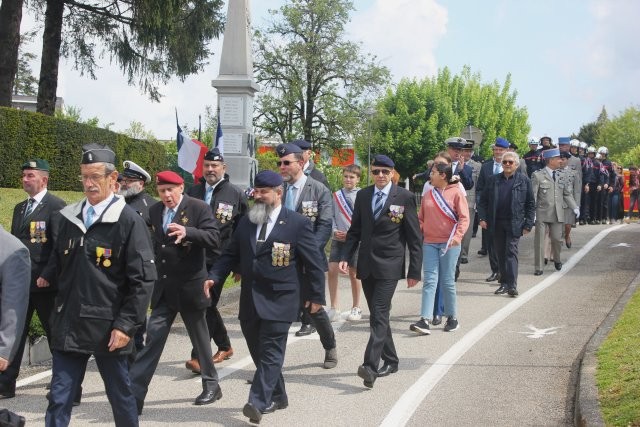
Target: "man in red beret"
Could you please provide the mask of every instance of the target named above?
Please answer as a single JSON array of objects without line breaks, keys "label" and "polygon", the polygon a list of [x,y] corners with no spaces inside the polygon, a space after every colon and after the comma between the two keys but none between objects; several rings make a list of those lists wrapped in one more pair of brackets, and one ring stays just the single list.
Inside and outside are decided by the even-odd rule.
[{"label": "man in red beret", "polygon": [[141,413],[150,382],[155,371],[175,317],[179,312],[198,355],[202,380],[203,391],[195,400],[196,405],[210,404],[221,398],[222,393],[218,383],[218,375],[214,366],[205,315],[211,299],[202,293],[202,284],[207,278],[205,263],[207,249],[216,249],[219,245],[219,228],[208,205],[203,201],[184,194],[184,180],[173,171],[163,171],[156,175],[158,193],[161,201],[151,207],[149,212],[152,228],[158,275],[151,300],[152,311],[147,324],[146,344],[131,368],[131,382],[139,413]]}]

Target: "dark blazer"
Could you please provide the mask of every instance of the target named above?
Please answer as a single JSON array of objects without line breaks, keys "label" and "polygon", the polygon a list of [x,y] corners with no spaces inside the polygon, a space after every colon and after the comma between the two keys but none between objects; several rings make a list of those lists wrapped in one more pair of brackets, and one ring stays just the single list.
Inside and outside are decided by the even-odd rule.
[{"label": "dark blazer", "polygon": [[[36,287],[36,280],[41,274],[49,259],[53,247],[52,220],[52,215],[67,205],[64,201],[47,191],[41,202],[36,207],[30,215],[23,222],[24,213],[28,203],[27,199],[14,207],[11,229],[11,234],[19,238],[24,245],[29,249],[31,261],[31,283],[30,288],[31,292],[51,292],[56,290],[56,284],[55,280],[51,283],[49,287],[41,288]],[[46,237],[46,243],[39,239],[32,241],[31,228],[32,222],[44,222],[44,233]]]},{"label": "dark blazer", "polygon": [[[310,221],[298,213],[288,210],[283,206],[273,229],[258,251],[256,251],[256,236],[257,226],[249,221],[248,217],[243,217],[232,237],[231,241],[209,272],[209,278],[215,281],[215,286],[222,286],[225,279],[234,266],[239,263],[242,278],[239,313],[239,320],[248,320],[257,317],[266,320],[293,322],[298,318],[300,301],[301,285],[296,271],[302,264],[309,279],[308,298],[312,303],[325,304],[324,296],[325,278],[323,265],[320,260],[324,257],[316,243]],[[272,253],[274,249],[274,243],[290,244],[290,252],[288,265],[273,265]]]},{"label": "dark blazer", "polygon": [[164,204],[159,202],[150,208],[150,215],[154,237],[154,248],[158,273],[158,279],[155,284],[151,301],[151,308],[155,307],[162,298],[167,305],[175,311],[204,309],[211,304],[211,300],[205,297],[203,290],[203,285],[207,275],[205,263],[206,257],[206,248],[216,248],[219,244],[219,227],[212,214],[209,206],[201,200],[195,199],[183,193],[183,198],[172,221],[186,227],[186,238],[177,245],[174,236],[170,237],[163,231],[163,216]]},{"label": "dark blazer", "polygon": [[461,170],[458,166],[454,172],[454,175],[458,175],[460,177],[460,181],[465,189],[465,190],[469,190],[473,188],[474,184],[473,177],[473,169],[471,165],[465,163]]},{"label": "dark blazer", "polygon": [[491,158],[485,161],[481,166],[476,185],[476,205],[479,205],[481,203],[482,193],[487,186],[490,178],[494,175],[493,170],[494,160],[492,156]]},{"label": "dark blazer", "polygon": [[[525,174],[516,172],[513,176],[514,180],[511,195],[511,232],[514,237],[522,236],[522,231],[525,229],[530,231],[533,228],[535,215],[535,201],[532,188],[531,181]],[[488,229],[493,230],[495,226],[496,210],[498,199],[498,180],[503,178],[504,174],[501,173],[496,175],[492,175],[488,181],[485,191],[485,196],[481,199],[482,203],[478,207],[478,218],[487,222]]]},{"label": "dark blazer", "polygon": [[139,193],[135,195],[125,198],[125,202],[132,208],[144,219],[146,224],[151,228],[151,224],[149,216],[149,210],[151,206],[157,203],[157,200],[144,190]]},{"label": "dark blazer", "polygon": [[[373,185],[359,191],[356,197],[351,227],[348,231],[344,249],[341,257],[343,261],[349,261],[360,243],[358,258],[357,275],[359,279],[365,279],[371,276],[376,279],[384,279],[397,280],[405,277],[405,248],[409,249],[409,267],[406,276],[415,279],[421,279],[422,251],[422,234],[420,230],[414,194],[395,185],[391,186],[389,195],[378,219],[374,220],[372,209],[372,200],[375,186]],[[398,222],[392,221],[390,209],[391,204],[404,207],[403,218]]]}]

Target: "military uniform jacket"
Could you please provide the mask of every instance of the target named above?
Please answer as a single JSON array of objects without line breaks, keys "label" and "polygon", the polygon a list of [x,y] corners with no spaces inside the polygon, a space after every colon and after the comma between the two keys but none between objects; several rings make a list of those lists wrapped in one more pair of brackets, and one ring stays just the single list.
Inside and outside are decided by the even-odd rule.
[{"label": "military uniform jacket", "polygon": [[523,157],[526,164],[527,175],[531,178],[532,174],[536,171],[541,169],[543,166],[541,154],[541,150],[535,149],[537,150],[531,150],[526,153]]},{"label": "military uniform jacket", "polygon": [[536,201],[536,222],[564,222],[564,208],[565,206],[573,210],[578,206],[572,196],[572,190],[567,186],[567,182],[563,176],[563,171],[557,170],[556,182],[547,172],[545,168],[533,173],[532,180],[533,193]]},{"label": "military uniform jacket", "polygon": [[151,223],[149,215],[149,208],[153,205],[157,203],[157,200],[155,199],[144,190],[139,193],[130,197],[125,198],[126,203],[138,213],[142,217],[149,228],[151,227]]},{"label": "military uniform jacket", "polygon": [[148,230],[142,218],[126,204],[122,197],[114,196],[110,204],[103,213],[87,230],[82,220],[82,209],[87,199],[66,207],[56,214],[52,259],[41,275],[50,282],[54,277],[58,277],[58,292],[55,298],[55,306],[51,321],[52,339],[51,348],[61,351],[118,355],[132,353],[133,339],[126,347],[112,352],[107,351],[112,328],[118,329],[132,337],[145,318],[154,282],[157,276]]},{"label": "military uniform jacket", "polygon": [[299,312],[301,286],[297,271],[304,267],[309,282],[303,298],[318,304],[325,304],[324,294],[325,284],[324,265],[321,261],[324,256],[317,245],[310,221],[301,215],[283,207],[272,230],[260,248],[256,251],[256,242],[257,226],[249,221],[247,215],[241,219],[230,242],[209,272],[209,278],[215,281],[215,286],[222,286],[225,279],[238,262],[242,278],[239,313],[239,319],[244,320],[258,318],[262,319],[289,322],[296,322]]},{"label": "military uniform jacket", "polygon": [[[215,260],[220,254],[224,246],[229,240],[240,219],[246,214],[248,207],[246,197],[242,190],[228,181],[228,175],[225,175],[225,179],[214,188],[210,205],[214,216],[218,223],[220,235],[220,246],[213,249],[207,249],[207,266],[211,266]],[[199,184],[193,186],[186,192],[190,196],[201,200],[205,200],[206,184],[202,179]]]},{"label": "military uniform jacket", "polygon": [[64,201],[47,191],[44,197],[27,218],[23,218],[28,203],[28,199],[22,202],[17,204],[14,209],[11,228],[11,233],[15,236],[29,249],[31,261],[31,273],[30,292],[52,292],[56,291],[56,281],[50,282],[50,286],[42,288],[36,287],[36,280],[40,275],[48,261],[53,247],[52,220],[52,216],[66,205]]},{"label": "military uniform jacket", "polygon": [[482,164],[474,160],[469,160],[464,166],[468,165],[471,167],[472,171],[471,177],[474,184],[471,189],[466,189],[466,196],[468,205],[471,209],[475,207],[476,199],[476,190],[478,178]]},{"label": "military uniform jacket", "polygon": [[[560,177],[564,182],[564,186],[569,189],[574,200],[577,206],[580,206],[581,193],[582,189],[582,185],[581,180],[579,176],[579,172],[575,170],[571,169],[567,166],[563,171]],[[564,208],[570,208],[566,203],[562,203]]]},{"label": "military uniform jacket", "polygon": [[184,195],[176,211],[173,222],[182,225],[186,228],[186,237],[177,245],[174,236],[169,237],[163,230],[163,216],[164,204],[160,201],[150,208],[150,214],[154,236],[155,253],[158,270],[158,279],[154,287],[151,305],[152,309],[162,300],[175,311],[204,309],[211,304],[210,298],[206,298],[203,291],[203,284],[207,277],[206,262],[206,250],[218,248],[219,242],[219,227],[212,214],[210,207],[201,200]]},{"label": "military uniform jacket", "polygon": [[[306,182],[298,198],[295,210],[311,221],[317,244],[323,255],[325,269],[329,268],[324,254],[324,249],[332,233],[333,211],[332,195],[328,189],[324,185],[308,176]],[[285,206],[287,190],[288,184],[283,193],[282,205]]]},{"label": "military uniform jacket", "polygon": [[575,177],[573,179],[574,181],[573,186],[574,188],[573,193],[574,199],[579,207],[581,202],[582,182],[582,163],[579,157],[573,156],[567,160],[567,164],[566,171],[571,170],[575,173],[571,174]]},{"label": "military uniform jacket", "polygon": [[[366,279],[371,276],[375,279],[390,280],[397,280],[405,277],[405,250],[409,249],[409,266],[407,274],[408,278],[421,279],[422,251],[422,235],[419,224],[414,194],[393,184],[378,219],[374,219],[372,209],[372,200],[375,186],[371,185],[359,191],[356,198],[352,220],[352,224],[348,232],[342,255],[342,261],[349,261],[360,244],[358,255],[357,278]],[[402,210],[402,218],[398,217]]]}]

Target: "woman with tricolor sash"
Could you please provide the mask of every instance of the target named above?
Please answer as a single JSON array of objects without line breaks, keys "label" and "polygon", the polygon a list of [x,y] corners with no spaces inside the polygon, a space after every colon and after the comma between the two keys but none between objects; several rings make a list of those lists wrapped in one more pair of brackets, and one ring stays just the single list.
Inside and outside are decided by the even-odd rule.
[{"label": "woman with tricolor sash", "polygon": [[461,241],[469,225],[469,213],[466,198],[458,182],[453,175],[451,164],[436,156],[430,175],[430,181],[432,188],[424,194],[418,216],[423,236],[423,283],[421,313],[421,317],[417,322],[410,325],[411,330],[420,334],[426,335],[430,334],[430,325],[433,314],[434,302],[436,289],[440,281],[444,305],[444,314],[447,318],[444,331],[453,331],[458,328],[455,279],[455,269],[457,260],[461,250]]}]

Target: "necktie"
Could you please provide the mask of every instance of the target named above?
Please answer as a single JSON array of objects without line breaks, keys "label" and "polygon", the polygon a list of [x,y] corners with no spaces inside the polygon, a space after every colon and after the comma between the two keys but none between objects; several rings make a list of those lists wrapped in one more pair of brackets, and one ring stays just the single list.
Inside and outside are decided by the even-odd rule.
[{"label": "necktie", "polygon": [[174,216],[174,211],[173,209],[169,209],[166,214],[164,223],[163,228],[165,232],[166,233],[168,225],[171,223]]},{"label": "necktie", "polygon": [[376,193],[376,198],[375,202],[373,216],[374,214],[374,219],[378,218],[382,210],[383,205],[382,200],[384,194],[381,190]]},{"label": "necktie", "polygon": [[285,205],[286,208],[291,210],[295,210],[295,202],[296,194],[297,190],[295,186],[291,185],[290,184],[287,188],[286,202]]},{"label": "necktie", "polygon": [[27,218],[32,212],[35,205],[35,199],[31,198],[29,198],[27,206],[25,211],[24,218]]},{"label": "necktie", "polygon": [[85,228],[87,228],[87,229],[92,225],[95,212],[94,208],[91,205],[87,210],[85,218]]},{"label": "necktie", "polygon": [[501,171],[501,167],[499,163],[494,162],[494,168],[493,173],[494,175],[500,173]]},{"label": "necktie", "polygon": [[267,222],[266,222],[261,225],[261,227],[258,238],[256,242],[256,251],[260,249],[261,246],[264,242],[266,240]]},{"label": "necktie", "polygon": [[205,199],[204,201],[208,204],[212,203],[211,202],[213,190],[213,187],[208,187],[206,192]]},{"label": "necktie", "polygon": [[556,172],[555,169],[552,173],[553,180],[556,181]]}]

